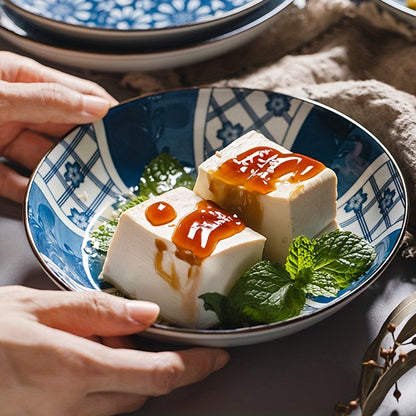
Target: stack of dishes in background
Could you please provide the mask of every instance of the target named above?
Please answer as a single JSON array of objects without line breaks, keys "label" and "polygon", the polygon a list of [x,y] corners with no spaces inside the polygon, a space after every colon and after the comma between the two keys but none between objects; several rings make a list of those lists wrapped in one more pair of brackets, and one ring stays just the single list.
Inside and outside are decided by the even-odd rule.
[{"label": "stack of dishes in background", "polygon": [[388,12],[393,14],[397,18],[409,24],[414,27],[416,27],[416,0],[378,0],[378,5],[387,10]]},{"label": "stack of dishes in background", "polygon": [[0,36],[18,48],[35,56],[59,64],[94,70],[117,72],[139,70],[165,69],[199,62],[228,52],[255,38],[280,19],[283,12],[294,0],[93,0],[92,0],[0,0]]}]

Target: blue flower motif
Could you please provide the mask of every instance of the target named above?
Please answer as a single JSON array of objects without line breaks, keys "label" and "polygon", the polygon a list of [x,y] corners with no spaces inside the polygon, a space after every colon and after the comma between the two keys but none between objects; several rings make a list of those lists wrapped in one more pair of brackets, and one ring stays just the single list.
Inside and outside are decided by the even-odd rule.
[{"label": "blue flower motif", "polygon": [[289,111],[290,109],[290,102],[288,98],[289,97],[274,94],[273,95],[269,95],[269,100],[266,104],[266,109],[271,112],[277,117],[281,117],[284,113]]},{"label": "blue flower motif", "polygon": [[71,221],[81,229],[84,230],[86,229],[89,223],[89,218],[90,218],[87,214],[83,213],[80,213],[77,209],[73,208],[71,208],[71,213],[68,217]]},{"label": "blue flower motif", "polygon": [[362,191],[364,190],[360,189],[347,203],[344,209],[347,212],[353,211],[356,212],[360,211],[362,209],[362,205],[366,202],[367,198],[367,194]]},{"label": "blue flower motif", "polygon": [[131,6],[127,7],[124,7],[120,9],[115,9],[111,11],[109,17],[107,21],[110,27],[114,27],[121,30],[134,29],[145,29],[150,27],[151,20],[151,16],[145,13],[145,11],[141,9],[136,9]]},{"label": "blue flower motif", "polygon": [[81,0],[51,0],[47,2],[36,0],[34,0],[28,4],[28,8],[32,2],[31,7],[32,11],[41,11],[44,16],[56,20],[75,24],[87,21],[91,19],[92,15],[93,3],[89,1]]},{"label": "blue flower motif", "polygon": [[395,195],[395,190],[391,190],[387,187],[382,198],[379,202],[379,206],[380,212],[382,214],[386,214],[393,204],[393,199]]},{"label": "blue flower motif", "polygon": [[100,2],[95,6],[95,10],[100,12],[102,11],[108,13],[116,7],[116,1],[114,0],[106,0],[108,1]]},{"label": "blue flower motif", "polygon": [[88,27],[104,27],[122,30],[137,29],[162,28],[170,26],[183,25],[205,20],[228,12],[253,0],[172,0],[168,1],[156,0],[29,0],[13,0],[17,5],[35,14],[54,20],[77,25],[84,25]]},{"label": "blue flower motif", "polygon": [[157,1],[149,0],[137,0],[135,4],[135,7],[147,11],[149,11],[156,7],[158,2]]},{"label": "blue flower motif", "polygon": [[182,25],[191,23],[201,18],[201,17],[210,16],[211,12],[211,8],[206,5],[201,5],[201,1],[197,0],[186,1],[182,0],[175,0],[161,3],[157,8],[157,12],[153,16],[157,23],[157,27],[164,27],[173,23],[176,25]]},{"label": "blue flower motif", "polygon": [[73,183],[72,184],[75,188],[79,187],[82,182],[84,182],[85,176],[85,175],[81,173],[81,167],[78,162],[74,162],[73,164],[69,162],[68,161],[65,165],[66,171],[64,175],[65,180],[69,183]]},{"label": "blue flower motif", "polygon": [[222,129],[218,130],[217,135],[218,138],[223,141],[224,148],[226,146],[234,140],[241,136],[243,132],[243,128],[240,123],[235,124],[237,125],[233,125],[228,121],[224,123]]}]

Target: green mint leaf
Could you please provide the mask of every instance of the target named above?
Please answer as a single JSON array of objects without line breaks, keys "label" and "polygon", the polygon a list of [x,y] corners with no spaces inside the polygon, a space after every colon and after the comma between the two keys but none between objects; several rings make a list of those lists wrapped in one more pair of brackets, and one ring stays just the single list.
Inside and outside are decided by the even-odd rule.
[{"label": "green mint leaf", "polygon": [[227,297],[226,310],[227,318],[232,327],[246,326],[270,323],[288,319],[299,314],[303,307],[306,299],[305,293],[291,278],[289,274],[282,265],[265,261],[261,261],[247,270],[236,283]]},{"label": "green mint leaf", "polygon": [[312,268],[308,267],[306,268],[300,269],[296,277],[295,281],[297,286],[303,289],[304,291],[306,287],[310,282],[314,272]]},{"label": "green mint leaf", "polygon": [[347,287],[351,282],[365,273],[374,261],[376,253],[374,247],[362,238],[350,232],[336,230],[330,233],[325,234],[319,238],[310,240],[303,236],[296,238],[291,245],[285,266],[267,261],[262,261],[254,265],[245,272],[236,283],[227,297],[217,294],[207,294],[202,296],[206,302],[206,307],[216,312],[224,327],[232,328],[276,322],[299,315],[303,308],[306,300],[306,295],[329,297],[336,297],[340,289]]},{"label": "green mint leaf", "polygon": [[226,322],[227,318],[226,313],[226,305],[227,297],[215,292],[211,292],[198,296],[203,300],[204,304],[204,310],[211,311],[215,312],[220,322]]},{"label": "green mint leaf", "polygon": [[334,277],[327,273],[316,271],[311,274],[311,280],[306,284],[305,289],[306,293],[310,294],[314,296],[332,297],[336,297],[340,288],[338,282],[334,278]]},{"label": "green mint leaf", "polygon": [[[294,239],[289,249],[289,253],[285,263],[285,267],[292,279],[296,279],[299,275],[300,271],[306,269],[313,270],[315,262],[315,251],[314,253],[315,240],[310,240],[304,236],[300,236]],[[305,276],[304,272],[302,276]]]},{"label": "green mint leaf", "polygon": [[148,163],[145,168],[142,176],[140,180],[140,195],[148,197],[159,195],[172,189],[182,186],[193,190],[193,188],[195,181],[193,177],[185,171],[180,162],[172,156],[166,153],[162,153]]},{"label": "green mint leaf", "polygon": [[365,273],[374,261],[376,254],[374,247],[364,239],[350,232],[337,230],[326,234],[317,239],[315,249],[315,265],[314,270],[323,273],[327,273],[333,276],[338,283],[341,289],[347,287],[350,283],[358,278]]}]

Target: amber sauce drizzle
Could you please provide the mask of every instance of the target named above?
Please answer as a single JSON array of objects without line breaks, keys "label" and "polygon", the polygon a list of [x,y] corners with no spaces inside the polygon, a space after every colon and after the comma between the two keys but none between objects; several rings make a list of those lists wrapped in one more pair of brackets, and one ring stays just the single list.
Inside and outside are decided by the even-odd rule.
[{"label": "amber sauce drizzle", "polygon": [[177,215],[175,210],[170,204],[163,202],[157,202],[152,204],[147,207],[145,212],[146,218],[153,226],[157,226],[166,224],[174,220]]},{"label": "amber sauce drizzle", "polygon": [[[146,219],[154,226],[158,226],[167,224],[176,218],[177,214],[174,208],[166,202],[161,201],[152,204],[147,207],[145,211]],[[180,286],[179,282],[179,278],[173,263],[171,263],[170,271],[163,268],[163,262],[164,254],[167,250],[166,243],[159,239],[156,239],[155,244],[157,249],[154,261],[155,269],[162,278],[171,285],[173,289],[178,290]]]},{"label": "amber sauce drizzle", "polygon": [[292,183],[298,183],[311,178],[325,169],[325,165],[318,161],[306,156],[294,153],[282,153],[273,148],[265,146],[260,146],[251,149],[240,154],[236,157],[226,161],[214,172],[214,176],[230,184],[244,187],[248,191],[253,191],[262,194],[266,194],[276,189],[276,183],[285,175],[290,175],[285,181]]},{"label": "amber sauce drizzle", "polygon": [[155,245],[156,243],[157,252],[154,260],[155,268],[158,273],[173,289],[177,290],[180,288],[179,277],[177,273],[175,268],[174,263],[171,263],[171,269],[167,271],[163,269],[162,263],[164,254],[167,250],[167,246],[162,240],[156,239]]},{"label": "amber sauce drizzle", "polygon": [[181,219],[172,236],[172,240],[177,247],[176,255],[180,258],[192,264],[200,263],[201,259],[208,257],[214,250],[218,242],[242,231],[245,227],[244,223],[235,215],[231,215],[223,210],[217,205],[211,201],[203,200],[197,204],[197,209]]},{"label": "amber sauce drizzle", "polygon": [[[197,309],[197,303],[193,301],[197,295],[199,284],[200,267],[203,260],[211,254],[219,241],[238,233],[245,228],[245,224],[235,215],[228,214],[211,201],[202,200],[197,204],[196,209],[181,219],[175,228],[172,237],[172,241],[176,246],[175,256],[189,264],[187,279],[181,284],[181,279],[172,260],[169,261],[169,254],[167,244],[161,240],[156,239],[156,253],[154,261],[155,269],[159,275],[175,290],[181,294],[183,303],[182,307],[188,316],[195,316]],[[149,221],[153,214],[160,215],[157,207],[146,212],[146,216]],[[164,255],[168,256],[165,260],[164,259]]]},{"label": "amber sauce drizzle", "polygon": [[[165,242],[159,239],[155,240],[156,252],[154,261],[155,269],[160,276],[175,290],[182,292],[185,309],[195,309],[196,305],[188,301],[196,296],[198,284],[199,268],[203,260],[211,254],[220,240],[227,238],[243,230],[246,226],[236,215],[232,215],[224,211],[214,203],[210,201],[202,200],[197,204],[196,209],[181,219],[176,226],[172,236],[172,241],[176,246],[175,256],[189,264],[187,283],[182,287],[174,261],[164,263],[164,256],[168,254],[168,248]],[[177,214],[173,207],[164,202],[158,202],[148,206],[145,212],[148,221],[154,226],[166,224],[174,220]]]}]

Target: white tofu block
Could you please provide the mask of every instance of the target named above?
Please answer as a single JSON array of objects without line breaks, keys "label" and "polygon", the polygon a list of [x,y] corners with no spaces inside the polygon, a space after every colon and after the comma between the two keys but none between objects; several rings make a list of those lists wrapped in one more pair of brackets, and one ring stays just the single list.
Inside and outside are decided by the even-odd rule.
[{"label": "white tofu block", "polygon": [[268,139],[258,132],[252,131],[234,141],[201,164],[198,169],[198,176],[194,189],[197,194],[203,198],[212,200],[229,212],[237,214],[247,225],[267,238],[264,251],[264,258],[273,261],[283,263],[287,256],[289,247],[294,238],[301,235],[311,238],[330,228],[336,228],[337,176],[331,169],[327,168],[311,178],[294,183],[287,180],[288,176],[282,177],[276,184],[275,190],[265,194],[246,190],[243,186],[225,182],[214,174],[223,163],[255,147],[265,146],[273,148],[282,153],[291,153],[290,151]]},{"label": "white tofu block", "polygon": [[[161,307],[161,316],[180,326],[192,328],[207,328],[217,323],[218,319],[215,313],[204,309],[202,299],[197,299],[200,295],[209,292],[228,293],[235,282],[250,266],[262,259],[265,238],[256,232],[247,227],[233,236],[219,241],[211,255],[203,259],[198,266],[176,256],[177,248],[172,241],[172,235],[180,219],[194,211],[201,198],[187,188],[177,188],[162,195],[150,199],[124,212],[112,240],[102,272],[104,278],[132,298],[156,302]],[[170,204],[177,213],[177,218],[167,224],[154,226],[145,217],[146,208],[159,201]]]}]

